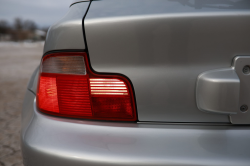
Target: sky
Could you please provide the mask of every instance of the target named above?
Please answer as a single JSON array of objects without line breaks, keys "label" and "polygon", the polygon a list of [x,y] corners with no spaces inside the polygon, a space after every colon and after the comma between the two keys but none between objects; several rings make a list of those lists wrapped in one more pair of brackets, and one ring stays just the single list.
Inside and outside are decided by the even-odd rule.
[{"label": "sky", "polygon": [[35,22],[38,26],[39,27],[47,27],[51,25],[57,21],[64,16],[67,12],[72,1],[73,0],[0,0],[0,20],[7,20],[10,24],[13,23],[14,18],[20,18],[24,20],[31,20]]}]

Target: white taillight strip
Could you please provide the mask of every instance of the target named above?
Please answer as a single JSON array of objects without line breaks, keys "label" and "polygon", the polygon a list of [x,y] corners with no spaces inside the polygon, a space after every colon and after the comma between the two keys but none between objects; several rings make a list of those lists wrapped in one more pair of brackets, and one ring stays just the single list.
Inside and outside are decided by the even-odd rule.
[{"label": "white taillight strip", "polygon": [[125,87],[126,85],[125,84],[121,85],[113,84],[92,84],[89,86],[95,86],[100,87],[104,86],[105,87],[111,86],[111,87],[115,86],[116,87]]},{"label": "white taillight strip", "polygon": [[98,81],[96,82],[101,81],[106,81],[104,82],[109,81],[113,81],[111,82],[115,81],[113,82],[117,81],[121,81],[118,79],[97,79],[93,78],[92,80],[91,78],[89,79],[92,83],[92,81]]},{"label": "white taillight strip", "polygon": [[105,83],[118,84],[124,84],[124,83],[120,81],[118,82],[89,82],[92,84],[105,84],[103,83],[107,84]]},{"label": "white taillight strip", "polygon": [[123,90],[124,89],[128,89],[125,87],[90,87],[91,91],[93,89],[104,89],[102,90],[109,89],[119,89]]},{"label": "white taillight strip", "polygon": [[128,93],[90,93],[93,95],[128,95]]},{"label": "white taillight strip", "polygon": [[128,95],[128,91],[126,85],[122,80],[116,79],[89,79],[90,83],[90,88],[92,96],[93,95]]},{"label": "white taillight strip", "polygon": [[91,92],[127,92],[127,90],[91,90]]}]

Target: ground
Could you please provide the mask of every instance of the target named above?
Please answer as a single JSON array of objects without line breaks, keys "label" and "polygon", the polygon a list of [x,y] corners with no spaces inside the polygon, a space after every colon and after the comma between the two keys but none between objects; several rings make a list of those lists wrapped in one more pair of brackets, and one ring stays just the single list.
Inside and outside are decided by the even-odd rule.
[{"label": "ground", "polygon": [[21,114],[22,105],[25,93],[29,79],[35,68],[39,65],[42,54],[43,47],[42,43],[0,43],[0,166],[23,166],[20,145]]}]

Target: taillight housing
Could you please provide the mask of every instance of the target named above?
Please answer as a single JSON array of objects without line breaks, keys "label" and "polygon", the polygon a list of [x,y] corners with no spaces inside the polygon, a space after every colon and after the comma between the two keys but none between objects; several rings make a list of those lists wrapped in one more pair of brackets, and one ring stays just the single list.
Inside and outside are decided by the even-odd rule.
[{"label": "taillight housing", "polygon": [[87,54],[83,52],[64,52],[62,53],[54,53],[46,55],[42,60],[40,68],[40,74],[37,92],[37,106],[40,111],[49,114],[57,116],[77,118],[98,120],[121,121],[137,121],[135,102],[132,86],[129,80],[124,76],[113,74],[99,74],[92,71],[89,64]]}]

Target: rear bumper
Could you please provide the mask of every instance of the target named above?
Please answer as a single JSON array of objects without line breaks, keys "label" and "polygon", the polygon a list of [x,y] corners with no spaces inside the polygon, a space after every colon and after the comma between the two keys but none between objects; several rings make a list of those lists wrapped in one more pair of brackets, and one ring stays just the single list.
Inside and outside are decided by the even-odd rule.
[{"label": "rear bumper", "polygon": [[231,126],[187,125],[146,124],[138,123],[124,123],[104,122],[88,121],[53,117],[45,115],[36,110],[34,101],[35,95],[27,91],[23,109],[22,133],[22,149],[25,166],[31,165],[34,166],[79,166],[88,165],[99,166],[104,165],[113,166],[136,165],[140,166],[175,165],[206,165],[215,166],[220,165],[231,166],[250,165],[250,127]]}]

